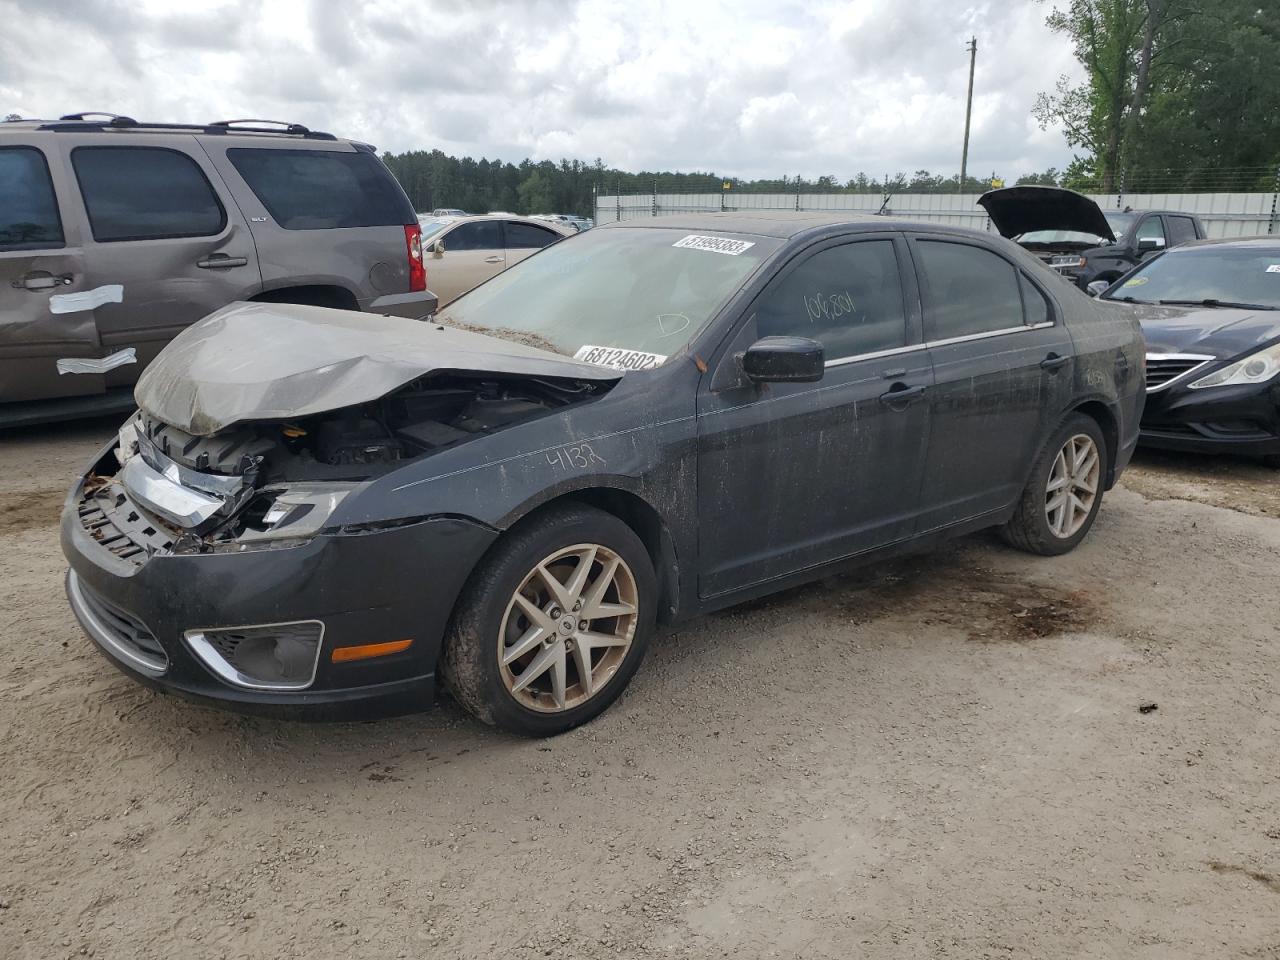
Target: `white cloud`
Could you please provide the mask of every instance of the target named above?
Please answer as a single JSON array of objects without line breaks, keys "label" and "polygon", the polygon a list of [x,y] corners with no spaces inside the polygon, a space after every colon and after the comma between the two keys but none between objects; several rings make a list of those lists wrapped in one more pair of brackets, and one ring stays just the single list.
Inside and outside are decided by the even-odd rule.
[{"label": "white cloud", "polygon": [[1060,132],[1042,132],[1028,116],[1036,93],[1051,88],[1059,74],[1079,72],[1067,45],[1043,24],[1048,5],[1031,0],[794,2],[787,0],[563,0],[415,0],[367,0],[211,0],[198,6],[162,0],[0,0],[0,21],[23,29],[0,32],[0,112],[48,117],[83,109],[106,109],[136,117],[191,122],[236,117],[277,117],[360,139],[394,151],[417,148],[507,159],[578,157],[630,169],[714,170],[738,177],[905,172],[921,168],[951,174],[959,165],[970,34],[980,41],[969,169],[1014,176],[1071,159]]}]

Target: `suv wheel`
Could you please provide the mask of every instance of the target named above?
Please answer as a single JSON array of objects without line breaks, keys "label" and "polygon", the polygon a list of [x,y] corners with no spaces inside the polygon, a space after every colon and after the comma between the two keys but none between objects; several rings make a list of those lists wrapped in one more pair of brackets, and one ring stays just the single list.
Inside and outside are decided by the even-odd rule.
[{"label": "suv wheel", "polygon": [[445,642],[442,671],[445,683],[458,701],[478,719],[516,733],[543,737],[566,731],[598,715],[620,695],[640,663],[653,628],[656,608],[656,581],[647,552],[636,534],[618,518],[593,508],[578,506],[554,509],[509,532],[464,593]]},{"label": "suv wheel", "polygon": [[1105,440],[1097,422],[1087,415],[1076,413],[1069,416],[1057,429],[1038,457],[1013,516],[1000,532],[1007,543],[1019,549],[1046,556],[1059,555],[1074,549],[1087,534],[1094,522],[1102,501],[1104,480],[1108,466]]}]

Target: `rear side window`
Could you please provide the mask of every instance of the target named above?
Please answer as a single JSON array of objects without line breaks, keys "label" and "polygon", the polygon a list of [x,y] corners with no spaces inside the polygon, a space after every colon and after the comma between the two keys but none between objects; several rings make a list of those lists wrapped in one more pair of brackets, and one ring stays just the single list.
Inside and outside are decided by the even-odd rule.
[{"label": "rear side window", "polygon": [[476,250],[488,250],[501,249],[503,245],[500,222],[496,220],[479,220],[461,224],[443,237],[446,252]]},{"label": "rear side window", "polygon": [[52,182],[45,157],[39,150],[31,147],[0,147],[0,249],[31,249],[61,247],[65,242]]},{"label": "rear side window", "polygon": [[767,290],[755,306],[758,336],[798,336],[816,340],[823,345],[826,361],[902,347],[906,341],[906,322],[900,276],[893,241],[874,240],[854,242],[827,248],[809,256]]},{"label": "rear side window", "polygon": [[416,216],[399,186],[377,158],[365,152],[350,152],[256,148],[233,148],[227,150],[228,158],[279,226],[293,230],[303,230],[404,225],[416,223]]},{"label": "rear side window", "polygon": [[1024,275],[1019,272],[1019,281],[1022,291],[1024,310],[1024,317],[1026,325],[1036,325],[1051,322],[1052,316],[1046,296]]},{"label": "rear side window", "polygon": [[506,248],[513,249],[541,248],[561,239],[561,235],[551,230],[522,222],[507,221],[505,225],[506,233]]},{"label": "rear side window", "polygon": [[226,225],[226,214],[201,168],[186,154],[167,148],[103,146],[74,148],[71,158],[95,240],[101,242],[207,236],[220,233]]},{"label": "rear side window", "polygon": [[928,307],[925,316],[925,336],[928,341],[946,340],[1018,327],[1024,324],[1023,307],[1017,272],[1009,262],[987,250],[962,243],[922,240],[916,243],[920,272]]},{"label": "rear side window", "polygon": [[1190,217],[1176,216],[1167,217],[1169,234],[1169,241],[1171,245],[1186,242],[1197,238],[1194,221]]}]

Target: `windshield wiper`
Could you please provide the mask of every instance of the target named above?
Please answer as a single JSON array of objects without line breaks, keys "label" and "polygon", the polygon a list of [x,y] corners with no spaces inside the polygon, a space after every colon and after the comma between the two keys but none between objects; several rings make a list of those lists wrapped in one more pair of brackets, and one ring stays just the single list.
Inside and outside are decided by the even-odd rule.
[{"label": "windshield wiper", "polygon": [[1202,306],[1227,308],[1248,309],[1275,310],[1280,308],[1262,304],[1245,303],[1222,300],[1215,298],[1208,298],[1199,300],[1164,299],[1156,301],[1160,304],[1167,305]]}]

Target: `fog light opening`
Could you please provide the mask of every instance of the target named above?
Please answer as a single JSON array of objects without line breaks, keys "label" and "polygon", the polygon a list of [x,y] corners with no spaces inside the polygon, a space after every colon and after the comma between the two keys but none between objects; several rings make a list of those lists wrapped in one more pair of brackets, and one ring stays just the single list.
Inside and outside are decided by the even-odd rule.
[{"label": "fog light opening", "polygon": [[266,690],[300,690],[310,686],[315,678],[323,634],[323,623],[308,621],[192,631],[186,633],[187,643],[199,660],[223,681],[238,687]]}]

